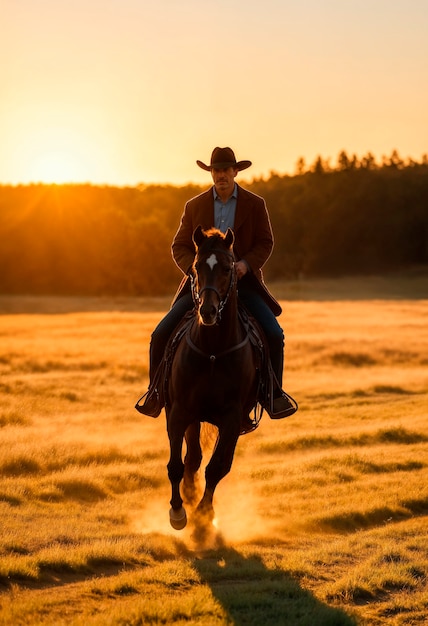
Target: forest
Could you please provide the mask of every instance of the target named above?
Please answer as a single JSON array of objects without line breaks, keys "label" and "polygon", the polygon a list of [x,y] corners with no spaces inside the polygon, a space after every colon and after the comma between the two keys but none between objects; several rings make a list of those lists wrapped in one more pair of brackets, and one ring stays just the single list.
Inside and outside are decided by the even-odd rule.
[{"label": "forest", "polygon": [[[97,186],[89,184],[54,184],[0,185],[0,294],[153,296],[173,294],[181,276],[171,257],[171,245],[185,202],[208,187],[210,182],[208,173],[207,187],[143,184],[132,187]],[[375,274],[428,268],[428,158],[425,154],[420,161],[403,160],[395,150],[379,163],[370,153],[360,159],[343,151],[338,156],[334,167],[320,156],[308,168],[302,158],[298,160],[295,175],[283,175],[273,172],[266,178],[236,181],[266,199],[275,236],[275,249],[264,269],[266,281]]]}]

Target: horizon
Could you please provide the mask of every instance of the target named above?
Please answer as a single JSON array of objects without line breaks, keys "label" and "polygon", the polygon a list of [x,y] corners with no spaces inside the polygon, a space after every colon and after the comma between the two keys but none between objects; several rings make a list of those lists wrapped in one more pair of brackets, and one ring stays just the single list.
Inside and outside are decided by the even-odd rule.
[{"label": "horizon", "polygon": [[[143,180],[127,183],[119,183],[85,180],[32,180],[11,182],[0,180],[0,187],[39,186],[84,186],[126,188],[134,188],[148,186],[171,186],[175,187],[198,186],[212,186],[213,183],[209,172],[205,172],[206,181],[196,181],[191,179],[181,182],[158,180],[149,181]],[[313,172],[313,168],[317,160],[321,159],[326,173],[340,170],[338,163],[338,154],[335,158],[318,155],[312,163],[304,162],[304,169],[302,173],[296,170],[298,162],[303,156],[296,159],[294,171],[290,172],[281,172],[273,169],[266,173],[255,175],[246,169],[243,177],[242,172],[238,172],[237,183],[241,185],[250,185],[260,180],[268,181],[272,176],[291,177]],[[417,157],[413,155],[401,155],[395,148],[389,154],[375,155],[369,149],[363,155],[349,154],[344,150],[349,159],[356,158],[359,165],[364,157],[371,155],[374,159],[375,167],[382,167],[386,161],[396,154],[406,168],[412,164],[422,165],[428,163],[428,151]]]}]

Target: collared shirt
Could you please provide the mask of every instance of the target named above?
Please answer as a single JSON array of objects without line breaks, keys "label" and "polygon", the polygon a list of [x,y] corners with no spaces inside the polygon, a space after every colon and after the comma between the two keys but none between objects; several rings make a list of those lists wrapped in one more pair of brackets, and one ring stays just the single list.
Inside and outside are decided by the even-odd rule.
[{"label": "collared shirt", "polygon": [[226,232],[228,228],[234,229],[235,216],[237,199],[237,185],[235,182],[234,190],[232,194],[224,204],[217,194],[215,187],[213,187],[214,205],[214,226],[224,233]]}]

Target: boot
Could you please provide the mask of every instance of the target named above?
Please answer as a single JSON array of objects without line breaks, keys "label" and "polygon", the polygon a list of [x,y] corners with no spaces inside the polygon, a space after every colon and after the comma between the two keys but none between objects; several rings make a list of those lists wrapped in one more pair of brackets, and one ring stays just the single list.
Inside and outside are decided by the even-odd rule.
[{"label": "boot", "polygon": [[297,403],[294,399],[289,397],[285,392],[281,391],[274,395],[271,410],[267,410],[272,420],[273,419],[281,419],[293,415],[297,411],[298,407]]},{"label": "boot", "polygon": [[263,406],[269,415],[271,419],[280,419],[291,416],[298,410],[298,403],[282,389],[282,376],[278,377],[274,372],[270,362],[269,364],[266,383],[268,384],[267,392]]},{"label": "boot", "polygon": [[[136,410],[143,414],[152,417],[158,417],[164,405],[159,392],[156,387],[149,387],[148,391],[140,398],[135,406]],[[144,403],[141,405],[138,403],[145,397]]]},{"label": "boot", "polygon": [[[154,345],[153,337],[150,346],[150,354],[149,383],[148,390],[137,402],[135,407],[138,412],[151,417],[158,417],[165,404],[164,391],[165,368],[164,365],[164,347],[162,343],[159,347],[159,342]],[[143,404],[139,403],[144,400]]]}]

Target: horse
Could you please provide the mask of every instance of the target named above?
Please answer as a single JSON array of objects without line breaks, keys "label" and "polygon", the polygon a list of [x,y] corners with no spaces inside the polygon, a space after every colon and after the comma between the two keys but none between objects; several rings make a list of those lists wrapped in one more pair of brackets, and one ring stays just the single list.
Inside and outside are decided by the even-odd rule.
[{"label": "horse", "polygon": [[[215,228],[205,231],[198,225],[192,236],[196,251],[191,283],[195,308],[187,329],[179,340],[174,354],[166,387],[167,399],[165,408],[170,451],[167,467],[171,490],[170,524],[174,529],[181,530],[187,525],[187,517],[179,487],[183,479],[183,494],[189,504],[196,504],[196,475],[202,461],[201,422],[208,422],[219,430],[212,455],[206,467],[204,493],[193,513],[193,524],[211,527],[214,518],[213,495],[218,484],[230,471],[238,438],[243,433],[242,426],[257,403],[258,387],[257,352],[250,341],[248,329],[239,315],[237,281],[233,250],[234,234],[230,228],[225,234]],[[187,447],[184,462],[182,458],[184,439]]]}]

